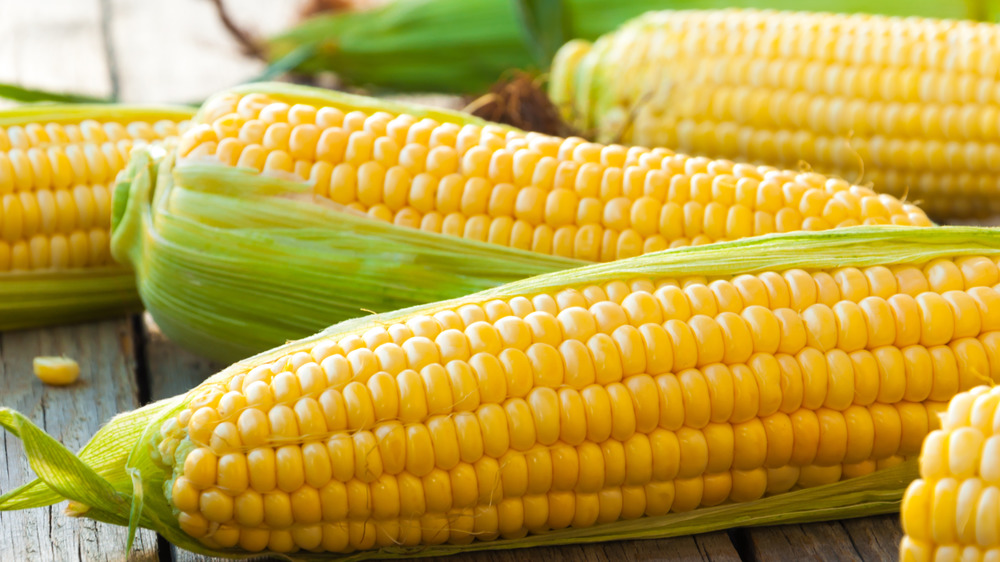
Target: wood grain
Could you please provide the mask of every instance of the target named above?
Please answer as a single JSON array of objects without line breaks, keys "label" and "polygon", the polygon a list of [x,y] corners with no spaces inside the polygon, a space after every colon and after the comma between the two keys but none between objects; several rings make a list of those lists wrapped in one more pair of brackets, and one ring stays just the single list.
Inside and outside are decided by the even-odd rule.
[{"label": "wood grain", "polygon": [[896,561],[898,557],[898,546],[902,533],[896,515],[885,515],[852,520],[823,522],[808,524],[757,528],[749,530],[749,540],[755,560],[819,560],[823,561],[862,560],[869,562]]},{"label": "wood grain", "polygon": [[[0,396],[0,405],[17,409],[73,451],[77,450],[114,414],[138,407],[138,390],[134,376],[135,366],[131,325],[127,319],[97,323],[18,332],[0,333],[0,386],[4,391]],[[125,560],[126,529],[85,519],[75,519],[63,515],[64,502],[50,507],[13,512],[0,512],[0,558],[7,560]],[[79,361],[82,377],[76,384],[66,387],[44,386],[32,373],[32,359],[40,355],[64,355]],[[34,479],[19,441],[6,431],[0,433],[4,452],[0,464],[0,491],[6,491]],[[139,531],[134,548],[132,560],[157,560],[155,534],[147,531]]]},{"label": "wood grain", "polygon": [[[211,2],[204,0],[172,0],[168,2],[151,2],[139,0],[107,0],[110,8],[110,32],[111,56],[121,78],[121,99],[128,101],[157,102],[191,102],[201,100],[215,92],[245,81],[259,74],[266,67],[263,62],[243,54],[238,44],[220,23]],[[273,33],[290,25],[302,4],[301,0],[277,2],[270,0],[230,0],[227,5],[234,20],[257,38]]]},{"label": "wood grain", "polygon": [[894,561],[898,559],[899,553],[899,544],[903,536],[900,520],[897,514],[886,515],[842,521],[841,523],[847,532],[853,545],[863,560],[879,560]]},{"label": "wood grain", "polygon": [[102,13],[99,0],[46,0],[42,1],[0,0],[0,81],[17,83],[31,87],[104,96],[111,94],[110,69],[105,56],[103,36],[101,32]]}]

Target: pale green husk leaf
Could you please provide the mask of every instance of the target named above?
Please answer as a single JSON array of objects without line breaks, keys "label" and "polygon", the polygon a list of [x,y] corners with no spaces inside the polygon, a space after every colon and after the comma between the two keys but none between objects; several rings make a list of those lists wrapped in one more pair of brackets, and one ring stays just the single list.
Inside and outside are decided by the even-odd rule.
[{"label": "pale green husk leaf", "polygon": [[[218,360],[232,361],[292,339],[312,334],[333,322],[372,312],[382,312],[467,294],[521,278],[580,265],[584,262],[394,226],[353,212],[325,198],[314,196],[309,185],[247,169],[238,169],[211,162],[175,162],[172,153],[155,150],[137,151],[113,190],[112,253],[118,261],[134,267],[142,301],[165,334],[186,347]],[[237,92],[264,92],[280,100],[337,106],[345,110],[384,111],[433,118],[439,122],[486,124],[468,115],[286,85],[262,84],[233,90]]]}]

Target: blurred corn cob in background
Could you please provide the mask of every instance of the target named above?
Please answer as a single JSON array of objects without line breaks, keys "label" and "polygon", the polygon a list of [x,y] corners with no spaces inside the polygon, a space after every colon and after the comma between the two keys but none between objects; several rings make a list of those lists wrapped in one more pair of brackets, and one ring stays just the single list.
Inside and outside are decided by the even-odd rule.
[{"label": "blurred corn cob in background", "polygon": [[[267,54],[274,63],[300,49],[315,46],[315,52],[295,69],[308,74],[332,71],[347,84],[387,90],[481,94],[511,69],[547,69],[553,53],[541,49],[537,37],[527,30],[519,2],[503,0],[396,0],[368,10],[338,12],[307,19],[300,25],[269,40]],[[806,3],[789,0],[568,0],[544,8],[555,8],[563,17],[544,22],[544,33],[556,46],[575,37],[591,41],[646,11],[661,9],[720,8],[731,6],[783,9],[832,10],[952,18],[990,19],[997,15],[996,1],[940,2],[936,0],[883,0],[875,3],[862,0],[820,0]]]},{"label": "blurred corn cob in background", "polygon": [[71,105],[41,105],[0,111],[0,330],[31,327],[50,323],[79,321],[134,310],[140,306],[131,270],[114,263],[109,250],[112,182],[125,165],[133,148],[177,135],[194,112],[190,109]]},{"label": "blurred corn cob in background", "polygon": [[803,229],[818,230],[864,224],[931,225],[923,212],[894,198],[821,176],[684,156],[665,149],[626,148],[544,136],[488,124],[464,114],[394,104],[315,89],[258,83],[211,98],[163,162],[139,156],[116,190],[112,249],[117,260],[134,265],[144,302],[168,336],[211,356],[232,359],[320,329],[329,321],[357,316],[362,311],[386,311],[464,294],[518,278],[593,261],[608,261],[674,247]]},{"label": "blurred corn cob in background", "polygon": [[696,154],[793,167],[803,163],[822,173],[830,173],[918,203],[933,217],[944,220],[1000,214],[1000,56],[994,47],[1000,36],[1000,25],[941,20],[757,11],[726,10],[648,13],[591,44],[580,40],[564,45],[553,64],[549,95],[572,124],[603,142],[675,147]]},{"label": "blurred corn cob in background", "polygon": [[915,470],[911,459],[953,394],[1000,377],[1000,233],[972,228],[871,228],[779,235],[653,254],[518,281],[471,296],[344,323],[233,365],[193,390],[114,420],[76,457],[16,413],[0,408],[0,423],[20,436],[44,485],[29,484],[0,498],[0,510],[21,509],[72,499],[71,512],[112,523],[153,528],[181,547],[204,553],[380,551],[380,555],[444,554],[472,550],[676,535],[747,525],[847,517],[892,511]]}]

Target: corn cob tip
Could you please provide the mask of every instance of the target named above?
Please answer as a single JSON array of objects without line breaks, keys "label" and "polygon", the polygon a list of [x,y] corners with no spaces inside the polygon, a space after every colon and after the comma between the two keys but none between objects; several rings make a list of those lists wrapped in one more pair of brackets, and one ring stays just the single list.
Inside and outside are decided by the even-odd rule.
[{"label": "corn cob tip", "polygon": [[1000,426],[996,417],[1000,403],[1000,386],[980,386],[956,395],[941,416],[942,426],[928,435],[923,444],[919,460],[919,477],[910,484],[904,496],[900,514],[904,535],[899,549],[900,559],[909,562],[921,562],[933,560],[996,560],[1000,555],[1000,473],[997,467],[1000,454]]},{"label": "corn cob tip", "polygon": [[566,121],[570,123],[579,123],[573,113],[574,109],[572,100],[576,100],[576,81],[578,73],[577,67],[584,59],[592,46],[591,42],[580,39],[574,39],[566,43],[558,49],[550,67],[548,79],[549,96]]},{"label": "corn cob tip", "polygon": [[[995,43],[1000,25],[971,21],[842,14],[727,9],[707,10],[651,11],[600,37],[584,55],[573,45],[553,64],[550,94],[556,104],[564,109],[568,122],[603,142],[614,138],[629,144],[667,146],[694,154],[792,167],[805,163],[815,170],[874,186],[878,191],[916,200],[937,219],[981,218],[1000,212],[1000,199],[989,196],[997,186],[998,117]],[[937,55],[947,49],[948,59]]]}]

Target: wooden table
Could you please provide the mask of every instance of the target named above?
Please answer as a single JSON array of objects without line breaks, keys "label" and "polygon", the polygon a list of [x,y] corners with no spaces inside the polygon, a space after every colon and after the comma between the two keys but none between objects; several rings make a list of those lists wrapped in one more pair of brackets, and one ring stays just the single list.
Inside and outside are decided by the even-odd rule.
[{"label": "wooden table", "polygon": [[[223,30],[208,0],[0,0],[0,81],[16,82],[35,87],[102,95],[114,94],[126,101],[165,102],[194,101],[261,71],[260,63],[246,58]],[[165,340],[148,320],[137,316],[79,325],[0,334],[0,405],[16,408],[69,447],[77,450],[112,415],[150,401],[181,393],[221,367],[187,353]],[[895,560],[901,532],[895,515],[857,520],[729,531],[667,540],[618,542],[598,545],[472,554],[466,560],[669,560],[754,561],[818,559],[825,560]],[[62,515],[64,503],[45,509],[0,514],[0,561],[33,561],[124,560],[125,529]],[[284,27],[295,16],[296,3],[261,0],[231,1],[237,20],[261,34]],[[79,360],[82,382],[68,388],[44,387],[31,373],[33,356],[63,354]],[[32,478],[19,441],[6,432],[0,432],[0,491],[6,491]],[[173,547],[152,532],[141,531],[131,559],[144,561],[207,560]]]}]

